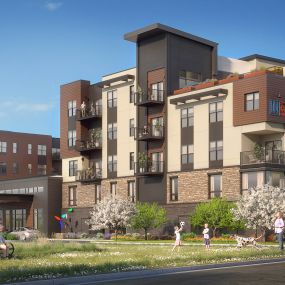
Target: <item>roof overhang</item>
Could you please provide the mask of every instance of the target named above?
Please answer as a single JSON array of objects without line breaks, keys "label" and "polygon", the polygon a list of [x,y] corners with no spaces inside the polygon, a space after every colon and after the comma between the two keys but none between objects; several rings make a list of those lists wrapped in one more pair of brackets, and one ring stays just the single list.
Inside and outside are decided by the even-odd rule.
[{"label": "roof overhang", "polygon": [[12,205],[19,204],[19,205],[26,204],[31,204],[33,201],[33,195],[29,194],[0,194],[0,204],[9,205],[14,204]]},{"label": "roof overhang", "polygon": [[258,54],[252,54],[254,55],[250,55],[245,57],[243,57],[238,60],[249,61],[256,59],[266,60],[267,61],[274,62],[282,64],[285,64],[285,60],[272,57],[270,57]]},{"label": "roof overhang", "polygon": [[122,82],[134,81],[135,77],[136,76],[129,74],[124,75],[120,76],[107,80],[96,83],[96,86],[98,86],[102,88],[106,88],[111,86],[112,83],[123,81]]},{"label": "roof overhang", "polygon": [[193,102],[219,97],[228,94],[228,90],[226,89],[219,88],[214,90],[201,92],[193,94],[190,94],[176,98],[170,99],[170,104],[178,105]]},{"label": "roof overhang", "polygon": [[124,39],[133,42],[137,43],[138,41],[163,33],[169,33],[188,39],[213,47],[217,47],[218,43],[199,37],[168,26],[159,23],[155,23],[155,24],[150,25],[132,32],[127,33],[124,35]]}]

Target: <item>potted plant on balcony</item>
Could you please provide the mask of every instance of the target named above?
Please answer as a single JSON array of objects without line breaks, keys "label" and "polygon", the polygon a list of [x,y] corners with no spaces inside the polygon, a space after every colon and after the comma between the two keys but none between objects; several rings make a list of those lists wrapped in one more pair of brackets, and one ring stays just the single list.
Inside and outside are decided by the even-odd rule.
[{"label": "potted plant on balcony", "polygon": [[255,158],[259,161],[257,162],[261,162],[263,159],[264,155],[264,151],[263,147],[260,144],[256,143],[255,142],[253,153],[254,151],[254,154]]},{"label": "potted plant on balcony", "polygon": [[99,129],[91,129],[90,132],[90,140],[92,145],[96,147],[99,147],[100,143],[101,135],[101,130]]},{"label": "potted plant on balcony", "polygon": [[160,121],[158,120],[156,120],[154,127],[155,130],[154,135],[159,136],[163,135],[162,134],[162,125]]},{"label": "potted plant on balcony", "polygon": [[145,169],[147,161],[147,156],[145,152],[140,153],[142,152],[138,153],[138,161],[140,173],[144,173],[145,171]]}]

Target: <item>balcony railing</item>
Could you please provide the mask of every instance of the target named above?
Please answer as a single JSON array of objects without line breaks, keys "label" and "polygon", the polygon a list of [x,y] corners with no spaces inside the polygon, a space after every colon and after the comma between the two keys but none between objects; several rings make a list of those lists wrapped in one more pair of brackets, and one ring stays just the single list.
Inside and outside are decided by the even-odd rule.
[{"label": "balcony railing", "polygon": [[52,160],[60,160],[61,158],[60,153],[56,152],[58,153],[52,153]]},{"label": "balcony railing", "polygon": [[85,110],[79,109],[76,110],[77,114],[77,120],[86,120],[97,117],[102,117],[102,106],[100,105],[98,105],[92,108],[91,107],[89,108],[85,107],[87,108]]},{"label": "balcony railing", "polygon": [[164,126],[160,125],[147,125],[142,128],[136,128],[135,135],[135,139],[138,140],[144,141],[149,140],[159,140],[164,138]]},{"label": "balcony railing", "polygon": [[102,138],[97,138],[99,139],[95,139],[91,140],[92,139],[84,140],[77,140],[76,143],[76,150],[80,152],[93,151],[91,150],[101,149],[102,147]]},{"label": "balcony railing", "polygon": [[92,168],[89,168],[85,169],[78,171],[77,172],[76,180],[82,182],[90,182],[100,180],[102,179],[102,169],[100,168],[95,168],[97,169]]},{"label": "balcony railing", "polygon": [[148,175],[146,176],[153,175],[162,175],[164,171],[164,161],[154,161],[149,160],[145,161],[142,161],[135,163],[135,174],[138,175]]},{"label": "balcony railing", "polygon": [[241,166],[264,165],[276,165],[285,167],[285,151],[279,150],[263,150],[259,151],[249,151],[241,152],[240,157]]},{"label": "balcony railing", "polygon": [[151,105],[160,104],[164,104],[164,97],[165,91],[163,90],[149,89],[147,93],[143,92],[144,91],[136,92],[135,95],[135,104],[138,105]]}]

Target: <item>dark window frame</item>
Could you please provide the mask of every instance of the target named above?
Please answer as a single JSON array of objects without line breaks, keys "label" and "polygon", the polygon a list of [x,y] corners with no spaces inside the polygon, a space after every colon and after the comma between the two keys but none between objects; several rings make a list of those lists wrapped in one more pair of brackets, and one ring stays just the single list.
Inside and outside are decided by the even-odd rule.
[{"label": "dark window frame", "polygon": [[[223,140],[214,140],[216,141],[211,141],[209,144],[209,159],[210,163],[212,161],[222,161],[223,159]],[[214,154],[215,159],[211,159],[211,154]],[[212,147],[211,149],[211,143],[215,143],[215,147]],[[222,146],[219,146],[218,148],[218,143],[221,142],[222,142]],[[221,159],[217,159],[220,157],[221,155]]]},{"label": "dark window frame", "polygon": [[[108,172],[111,173],[117,172],[117,155],[116,154],[114,155],[110,155],[109,154],[107,163],[108,165]],[[111,160],[108,159],[111,157]],[[114,159],[115,157],[116,159]]]},{"label": "dark window frame", "polygon": [[[194,108],[192,107],[189,107],[181,109],[181,128],[193,127],[194,125]],[[182,114],[184,113],[185,110],[186,112],[186,114]],[[190,111],[191,110],[193,111]]]},{"label": "dark window frame", "polygon": [[[179,191],[178,176],[172,176],[174,177],[170,177],[170,201],[178,201],[179,195]],[[173,183],[175,183],[175,187],[177,188],[173,188]],[[175,180],[176,182],[176,183],[174,182]]]},{"label": "dark window frame", "polygon": [[108,135],[108,140],[116,140],[117,138],[117,122],[113,122],[115,123],[109,123],[107,127],[108,127],[108,131],[107,129]]},{"label": "dark window frame", "polygon": [[72,177],[77,175],[78,165],[78,161],[76,160],[70,160],[69,163],[69,177]]},{"label": "dark window frame", "polygon": [[130,103],[134,103],[135,101],[135,92],[134,85],[130,85],[132,86],[129,86],[129,101]]},{"label": "dark window frame", "polygon": [[[219,197],[217,198],[222,197],[222,173],[220,172],[216,173],[210,173],[208,174],[209,188],[208,186],[209,190],[209,199],[210,199],[214,198]],[[212,178],[211,180],[212,176],[213,178],[218,177],[220,178],[220,188],[217,192],[216,190],[211,188],[212,184],[211,182]],[[215,180],[214,182],[214,188],[215,186]],[[217,194],[219,195],[216,195]]]},{"label": "dark window frame", "polygon": [[[223,122],[223,101],[218,101],[216,102],[209,103],[209,123]],[[221,109],[218,108],[221,103],[222,107]],[[211,106],[214,106],[214,110],[211,110]]]},{"label": "dark window frame", "polygon": [[0,162],[0,176],[6,176],[7,174],[7,163],[5,162]]},{"label": "dark window frame", "polygon": [[133,118],[129,120],[129,125],[130,123],[129,128],[129,135],[130,137],[134,137],[135,135],[135,121]]},{"label": "dark window frame", "polygon": [[[74,186],[69,186],[68,189],[68,202],[69,206],[76,206],[77,204],[77,186],[72,185]],[[72,198],[71,195],[71,191],[72,193]]]},{"label": "dark window frame", "polygon": [[134,152],[130,152],[129,157],[129,164],[130,170],[134,170],[135,166],[134,168],[135,165],[134,158]]},{"label": "dark window frame", "polygon": [[[110,195],[111,197],[115,197],[117,194],[117,182],[110,182]],[[114,187],[115,193],[113,193],[113,185]]]},{"label": "dark window frame", "polygon": [[[255,91],[257,92],[253,92],[245,94],[244,101],[244,108],[245,112],[256,111],[254,110],[259,110],[260,106],[260,95],[259,91]],[[249,102],[252,102],[252,108],[249,109],[248,106]],[[249,95],[250,96],[252,96],[252,99],[250,100],[248,100]],[[256,99],[256,98],[258,94],[258,99]]]},{"label": "dark window frame", "polygon": [[[185,165],[194,164],[194,146],[193,144],[190,144],[186,145],[182,145],[181,148],[181,165]],[[183,152],[183,147],[186,147],[187,148],[187,152],[185,155]],[[185,157],[186,157],[186,163],[183,163],[183,162]],[[190,149],[192,146],[193,152],[190,152]]]},{"label": "dark window frame", "polygon": [[97,203],[101,202],[102,198],[102,188],[100,184],[96,184],[98,185],[95,185],[95,204],[99,204]]},{"label": "dark window frame", "polygon": [[112,89],[114,90],[107,91],[107,107],[109,108],[113,108],[117,107],[117,89]]},{"label": "dark window frame", "polygon": [[[135,180],[131,180],[129,181],[128,182],[128,196],[131,201],[131,202],[135,203],[136,201],[136,184]],[[132,184],[132,188],[131,186]]]}]

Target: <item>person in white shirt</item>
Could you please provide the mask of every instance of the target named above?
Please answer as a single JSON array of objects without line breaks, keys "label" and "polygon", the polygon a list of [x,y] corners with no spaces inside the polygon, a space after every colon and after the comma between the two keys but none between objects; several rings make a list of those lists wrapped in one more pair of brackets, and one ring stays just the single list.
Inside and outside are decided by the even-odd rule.
[{"label": "person in white shirt", "polygon": [[283,216],[281,212],[278,212],[276,215],[276,219],[274,225],[275,232],[279,243],[279,247],[281,251],[282,250],[284,249],[283,242],[283,236],[284,226],[284,222],[282,216]]},{"label": "person in white shirt", "polygon": [[181,242],[181,235],[180,233],[183,229],[183,227],[182,224],[180,228],[177,226],[174,227],[175,234],[176,236],[176,240],[173,248],[172,250],[173,252],[178,245],[178,251],[180,250]]},{"label": "person in white shirt", "polygon": [[207,222],[204,226],[204,229],[202,233],[203,233],[204,238],[205,248],[208,249],[210,248],[210,238],[208,225]]}]

